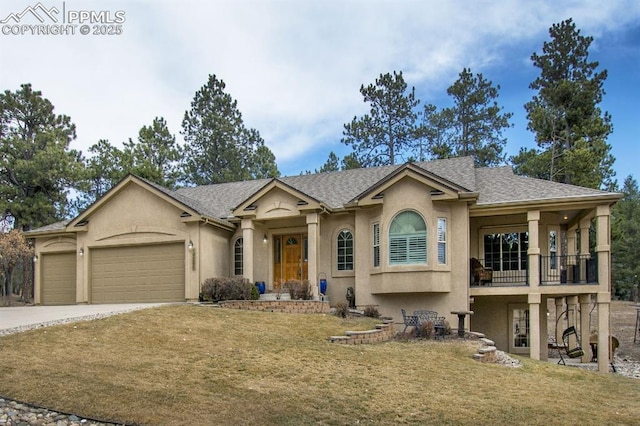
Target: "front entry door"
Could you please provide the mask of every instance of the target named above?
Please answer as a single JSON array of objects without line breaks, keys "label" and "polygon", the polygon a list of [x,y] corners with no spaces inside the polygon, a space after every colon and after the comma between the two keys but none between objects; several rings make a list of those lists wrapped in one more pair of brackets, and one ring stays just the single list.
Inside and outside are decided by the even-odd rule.
[{"label": "front entry door", "polygon": [[308,250],[308,239],[306,234],[288,234],[290,235],[274,236],[274,283],[281,284],[291,279],[302,280],[308,279],[308,260],[307,256]]}]

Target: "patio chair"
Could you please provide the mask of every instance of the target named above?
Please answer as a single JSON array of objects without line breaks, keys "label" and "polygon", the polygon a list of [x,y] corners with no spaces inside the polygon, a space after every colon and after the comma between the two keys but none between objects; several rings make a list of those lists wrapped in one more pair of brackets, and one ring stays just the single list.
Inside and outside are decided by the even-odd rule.
[{"label": "patio chair", "polygon": [[492,268],[488,268],[482,265],[482,264],[479,260],[475,258],[471,258],[471,270],[473,278],[473,283],[480,285],[491,284],[493,272]]},{"label": "patio chair", "polygon": [[415,315],[408,315],[407,316],[406,311],[403,307],[401,310],[403,318],[403,322],[405,326],[403,333],[406,332],[406,329],[411,326],[416,327],[419,325],[419,317]]},{"label": "patio chair", "polygon": [[[584,352],[581,346],[579,334],[577,332],[575,326],[571,326],[564,330],[562,337],[562,346],[558,349],[564,349],[564,351],[569,358],[577,358],[583,356]],[[563,350],[559,350],[560,359],[558,362],[558,364],[566,365],[563,354],[562,355]],[[575,344],[571,344],[571,340],[575,339]]]}]

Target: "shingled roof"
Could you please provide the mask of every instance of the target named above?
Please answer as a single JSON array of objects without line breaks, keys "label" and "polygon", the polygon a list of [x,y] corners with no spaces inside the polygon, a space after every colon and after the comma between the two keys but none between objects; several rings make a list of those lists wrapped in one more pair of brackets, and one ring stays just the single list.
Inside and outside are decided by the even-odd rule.
[{"label": "shingled roof", "polygon": [[[173,191],[145,179],[139,179],[159,191],[201,215],[231,225],[228,220],[232,210],[273,181],[279,181],[291,188],[316,200],[331,209],[342,209],[360,195],[374,187],[407,165],[393,165],[322,173],[216,184],[183,188]],[[478,193],[476,206],[482,207],[535,202],[550,202],[578,198],[605,197],[620,198],[620,194],[515,175],[510,167],[475,168],[472,156],[414,163],[418,168],[455,185],[460,192]],[[59,222],[38,229],[31,232],[50,232],[64,229],[68,222]]]},{"label": "shingled roof", "polygon": [[[443,179],[451,182],[469,192],[478,192],[479,196],[476,204],[480,206],[537,201],[542,202],[569,198],[603,196],[616,194],[598,190],[515,175],[510,167],[475,168],[472,156],[414,163],[416,166]],[[356,197],[366,191],[406,165],[393,165],[304,175],[281,177],[276,180],[322,203],[332,209],[341,209]],[[152,185],[202,214],[213,218],[227,219],[232,210],[273,180],[272,178],[247,181],[226,183],[184,188],[173,192],[152,183]]]}]

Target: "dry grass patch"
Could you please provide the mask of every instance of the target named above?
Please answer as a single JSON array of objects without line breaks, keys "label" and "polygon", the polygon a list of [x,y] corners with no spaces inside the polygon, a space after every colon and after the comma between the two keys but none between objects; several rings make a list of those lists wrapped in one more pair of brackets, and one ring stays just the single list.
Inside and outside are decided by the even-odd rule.
[{"label": "dry grass patch", "polygon": [[327,337],[349,330],[369,329],[376,320],[345,320],[329,315],[296,315],[239,311],[193,306],[171,306],[119,315],[101,320],[47,328],[0,338],[0,394],[84,416],[138,424],[355,424],[428,424],[509,423],[546,424],[573,423],[576,418],[595,424],[633,424],[640,416],[636,400],[640,387],[640,381],[525,360],[523,368],[515,369],[477,363],[470,358],[478,346],[469,342],[442,342],[426,341],[355,346],[330,344]]}]

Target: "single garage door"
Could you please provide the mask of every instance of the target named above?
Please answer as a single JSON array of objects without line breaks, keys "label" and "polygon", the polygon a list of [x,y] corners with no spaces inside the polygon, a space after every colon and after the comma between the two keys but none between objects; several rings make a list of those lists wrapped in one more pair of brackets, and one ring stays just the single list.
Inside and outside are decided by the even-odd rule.
[{"label": "single garage door", "polygon": [[57,305],[76,304],[76,255],[74,251],[70,253],[58,253],[42,254],[41,259],[41,303],[44,305]]},{"label": "single garage door", "polygon": [[126,247],[91,249],[91,303],[163,302],[185,301],[185,271],[184,244],[173,244],[150,245]]}]

